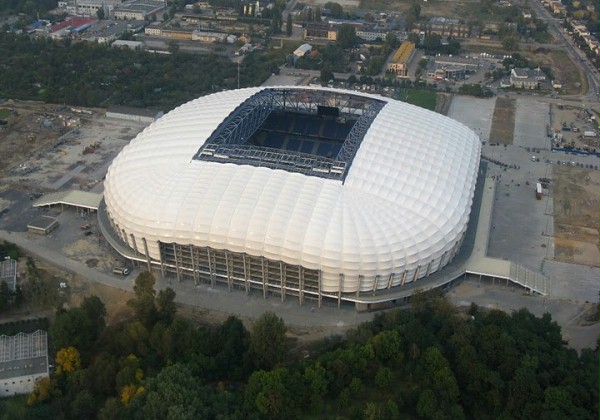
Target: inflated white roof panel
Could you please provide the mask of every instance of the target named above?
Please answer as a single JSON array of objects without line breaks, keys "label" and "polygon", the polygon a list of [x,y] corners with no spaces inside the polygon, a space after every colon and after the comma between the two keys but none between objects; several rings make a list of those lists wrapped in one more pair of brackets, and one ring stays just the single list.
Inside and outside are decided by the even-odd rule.
[{"label": "inflated white roof panel", "polygon": [[218,93],[194,100],[168,113],[139,134],[115,159],[109,169],[105,183],[105,199],[110,216],[117,225],[139,243],[146,238],[151,257],[160,259],[158,242],[189,244],[246,253],[322,271],[323,291],[338,291],[340,272],[344,274],[343,291],[355,291],[361,276],[361,289],[387,287],[390,276],[392,285],[408,282],[438,268],[440,262],[462,238],[469,217],[479,164],[480,140],[470,129],[452,119],[398,101],[376,97],[387,102],[372,123],[359,148],[344,182],[266,168],[192,160],[194,155],[218,125],[241,103],[263,88],[251,88]]}]

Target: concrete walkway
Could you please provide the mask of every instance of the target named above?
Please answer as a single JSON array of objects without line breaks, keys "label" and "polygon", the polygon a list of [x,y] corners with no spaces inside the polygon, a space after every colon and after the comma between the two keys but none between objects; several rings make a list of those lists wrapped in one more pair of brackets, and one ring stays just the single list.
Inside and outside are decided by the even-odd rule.
[{"label": "concrete walkway", "polygon": [[[225,287],[211,287],[207,283],[195,286],[193,282],[169,283],[157,277],[156,289],[161,290],[171,286],[177,294],[175,302],[196,307],[202,310],[214,311],[254,319],[267,311],[275,311],[288,325],[314,327],[334,327],[332,333],[338,327],[341,333],[345,327],[362,323],[372,319],[374,313],[357,313],[353,305],[343,305],[339,310],[334,303],[324,302],[321,308],[307,304],[300,306],[294,298],[282,303],[279,299],[264,299],[261,292],[251,293],[247,295],[242,291],[229,292]],[[140,270],[136,269],[127,277],[109,275],[89,267],[82,263],[67,258],[59,252],[40,246],[32,234],[9,232],[0,229],[0,239],[14,243],[32,256],[82,277],[89,281],[130,292],[133,292],[134,281]]]}]

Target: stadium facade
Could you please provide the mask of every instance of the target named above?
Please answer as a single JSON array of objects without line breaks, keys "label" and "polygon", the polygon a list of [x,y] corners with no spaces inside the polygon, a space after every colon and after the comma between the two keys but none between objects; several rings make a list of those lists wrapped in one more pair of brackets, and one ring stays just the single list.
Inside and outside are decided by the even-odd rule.
[{"label": "stadium facade", "polygon": [[326,88],[268,87],[226,91],[198,98],[169,112],[138,135],[112,162],[105,180],[103,215],[129,252],[121,252],[181,281],[188,277],[198,282],[223,283],[230,288],[257,289],[265,295],[294,296],[300,300],[329,298],[354,301],[360,293],[394,291],[446,267],[459,250],[467,227],[477,179],[481,143],[476,134],[465,126],[442,115],[385,97]]}]

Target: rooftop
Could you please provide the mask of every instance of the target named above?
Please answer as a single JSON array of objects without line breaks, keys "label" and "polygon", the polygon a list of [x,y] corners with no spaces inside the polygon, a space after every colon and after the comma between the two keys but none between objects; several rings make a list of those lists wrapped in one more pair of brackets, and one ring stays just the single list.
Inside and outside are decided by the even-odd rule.
[{"label": "rooftop", "polygon": [[[217,128],[194,156],[195,160],[258,166],[332,179],[343,180],[358,149],[373,120],[385,105],[384,101],[348,93],[282,88],[266,88],[253,95],[238,106]],[[262,134],[262,138],[257,138],[256,133]]]},{"label": "rooftop", "polygon": [[14,336],[0,335],[0,379],[12,378],[26,375],[47,372],[48,370],[48,356],[47,335],[46,331],[38,330],[30,334],[20,333]]},{"label": "rooftop", "polygon": [[401,63],[405,63],[408,59],[415,48],[415,44],[411,42],[405,41],[396,51],[392,57],[391,62],[400,64]]}]

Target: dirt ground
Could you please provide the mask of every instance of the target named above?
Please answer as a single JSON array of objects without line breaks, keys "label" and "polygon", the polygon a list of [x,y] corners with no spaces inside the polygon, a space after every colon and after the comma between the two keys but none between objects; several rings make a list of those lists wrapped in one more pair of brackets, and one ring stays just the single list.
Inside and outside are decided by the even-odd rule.
[{"label": "dirt ground", "polygon": [[513,142],[515,122],[515,100],[511,98],[498,97],[496,101],[492,122],[490,137],[490,143],[495,143],[505,145],[511,145]]},{"label": "dirt ground", "polygon": [[[79,306],[85,297],[96,295],[104,302],[107,312],[106,320],[108,325],[113,325],[133,317],[133,309],[126,303],[135,297],[133,293],[89,281],[79,276],[64,272],[53,266],[37,260],[35,265],[42,270],[46,278],[54,278],[67,280],[69,287],[68,299],[65,304],[66,308]],[[345,332],[353,326],[313,327],[288,326],[288,338],[293,352],[303,350],[312,343],[330,336]],[[178,314],[192,321],[198,325],[219,325],[226,321],[231,314],[224,312],[208,310],[181,304],[177,304]],[[44,315],[52,321],[54,317],[54,309],[47,309],[42,311],[38,308],[26,307],[10,315],[16,319],[20,319],[34,314],[38,317]],[[249,318],[238,315],[247,329],[251,330],[253,326],[253,320]]]},{"label": "dirt ground", "polygon": [[[461,17],[461,11],[468,5],[480,2],[477,0],[438,0],[429,2],[420,2],[421,10],[421,15],[432,16]],[[336,0],[343,8],[348,10],[360,8],[395,12],[408,10],[413,2],[412,0]],[[330,0],[306,0],[301,3],[311,5],[324,5]]]},{"label": "dirt ground", "polygon": [[587,80],[582,73],[578,66],[575,65],[567,53],[561,50],[555,50],[549,51],[542,49],[538,49],[534,52],[530,52],[523,54],[528,58],[542,66],[546,65],[553,70],[554,79],[561,82],[562,86],[560,90],[560,94],[575,95],[582,94],[588,90]]},{"label": "dirt ground", "polygon": [[593,131],[597,133],[597,123],[589,118],[595,115],[587,109],[580,107],[569,106],[560,104],[559,106],[551,105],[552,120],[551,129],[553,135],[558,138],[554,138],[554,146],[559,147],[572,146],[579,149],[594,151],[598,149],[598,137],[584,137],[583,133],[586,131]]},{"label": "dirt ground", "polygon": [[105,119],[103,109],[81,109],[37,102],[8,100],[0,104],[0,115],[7,115],[3,118],[8,124],[0,126],[0,175],[4,185],[10,184],[21,189],[38,192],[54,191],[66,186],[87,190],[92,188],[99,183],[97,172],[110,161],[121,148],[147,125],[125,120]]},{"label": "dirt ground", "polygon": [[555,184],[554,189],[554,231],[555,259],[566,262],[598,267],[599,263],[599,218],[598,214],[599,198],[599,185],[597,172],[582,168],[563,165],[554,167]]},{"label": "dirt ground", "polygon": [[57,106],[35,103],[9,101],[0,104],[1,114],[8,114],[4,120],[8,123],[0,127],[0,175],[5,176],[15,165],[24,161],[39,150],[47,148],[56,139],[69,130],[66,124],[77,124],[76,120],[70,121],[70,116],[64,115],[61,119],[56,111]]}]

